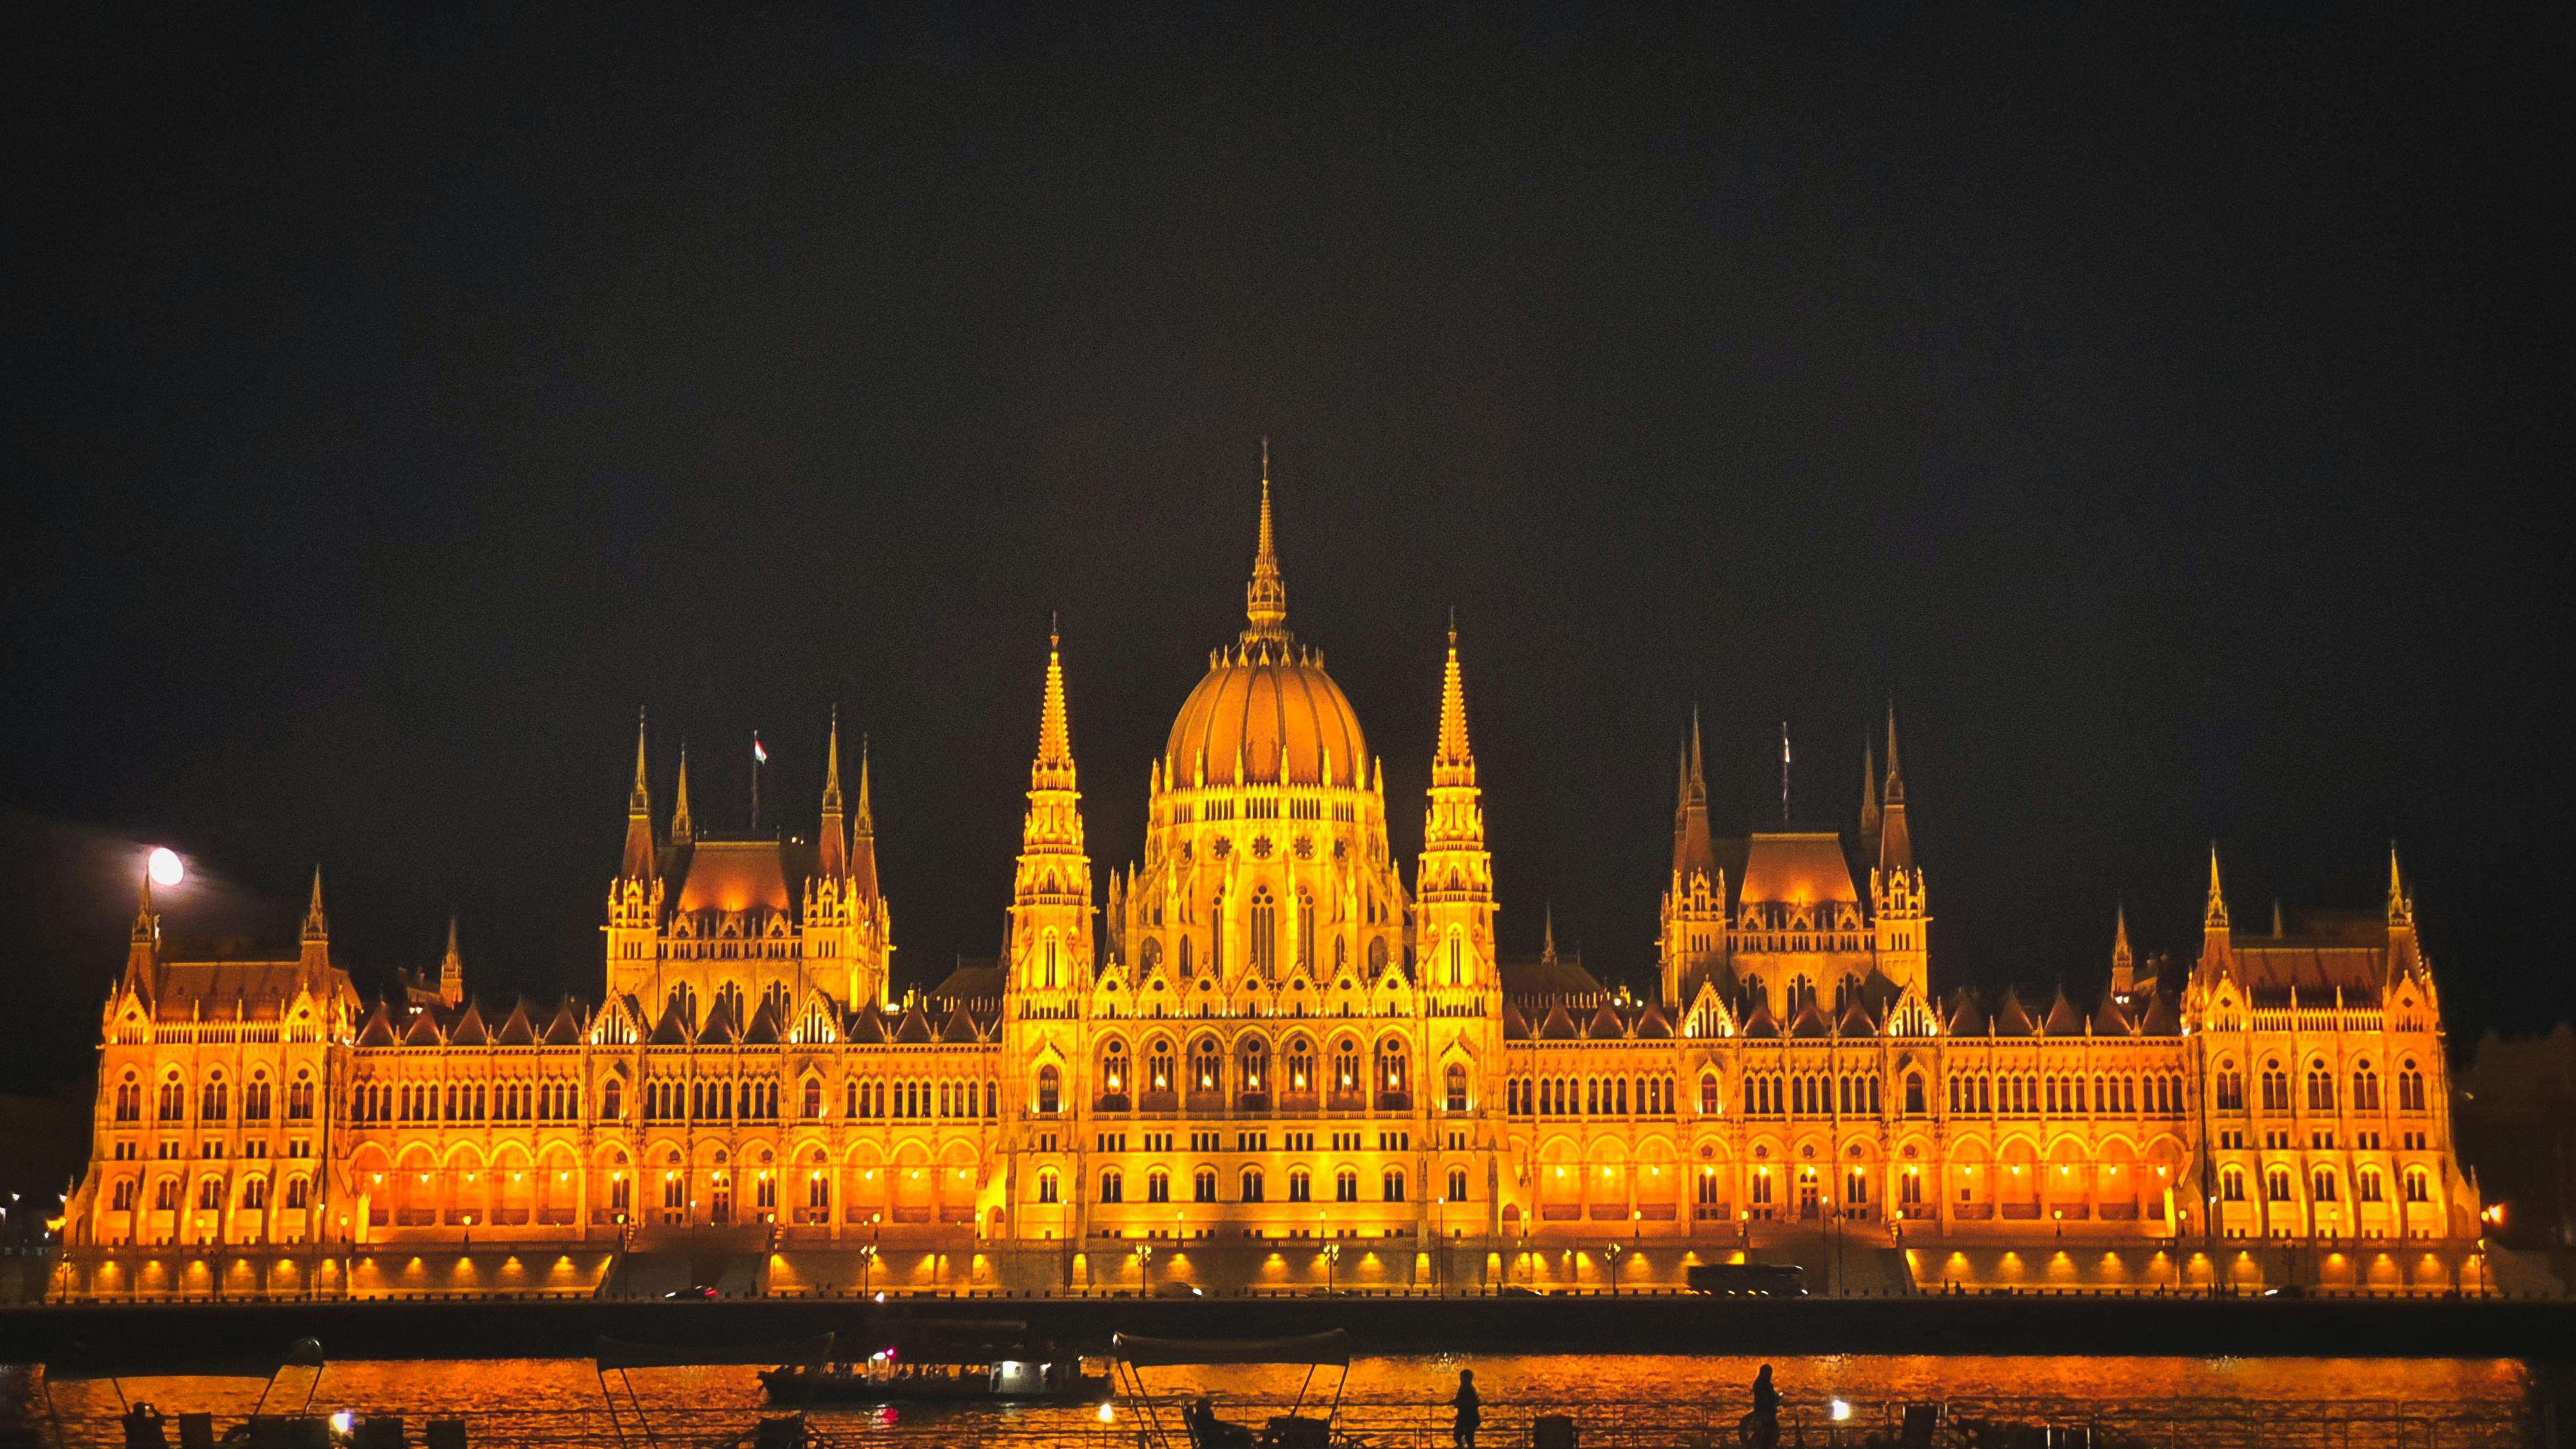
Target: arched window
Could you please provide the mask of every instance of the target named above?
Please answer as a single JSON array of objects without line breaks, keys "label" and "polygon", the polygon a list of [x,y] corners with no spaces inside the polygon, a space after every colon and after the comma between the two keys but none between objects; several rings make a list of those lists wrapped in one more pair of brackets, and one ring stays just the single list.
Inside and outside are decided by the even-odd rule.
[{"label": "arched window", "polygon": [[1699,1109],[1702,1115],[1719,1115],[1722,1105],[1720,1079],[1717,1073],[1712,1070],[1703,1072],[1699,1084]]},{"label": "arched window", "polygon": [[1221,1089],[1222,1056],[1216,1039],[1205,1036],[1193,1045],[1191,1057],[1191,1090],[1210,1093]]},{"label": "arched window", "polygon": [[1148,1046],[1148,1088],[1157,1091],[1169,1091],[1173,1084],[1174,1060],[1169,1040],[1157,1038]]},{"label": "arched window", "polygon": [[265,1122],[269,1119],[271,1106],[271,1086],[263,1072],[255,1072],[253,1078],[244,1088],[242,1118],[244,1122]]},{"label": "arched window", "polygon": [[2421,1168],[2408,1168],[2404,1180],[2406,1202],[2419,1204],[2430,1202],[2428,1175]]},{"label": "arched window", "polygon": [[1240,1180],[1241,1194],[1240,1200],[1247,1203],[1258,1203],[1264,1201],[1265,1179],[1261,1169],[1253,1167],[1243,1169]]},{"label": "arched window", "polygon": [[163,1177],[156,1184],[154,1199],[154,1209],[160,1211],[176,1211],[178,1204],[179,1186],[176,1177]]},{"label": "arched window", "polygon": [[115,1120],[121,1122],[134,1122],[140,1119],[140,1085],[135,1075],[130,1069],[118,1084],[115,1102]]},{"label": "arched window", "polygon": [[1217,1201],[1218,1178],[1214,1168],[1202,1166],[1195,1171],[1193,1179],[1194,1201],[1200,1203],[1213,1203]]},{"label": "arched window", "polygon": [[1102,1088],[1105,1095],[1120,1096],[1128,1092],[1131,1082],[1131,1069],[1126,1046],[1121,1042],[1112,1041],[1105,1049],[1102,1060]]},{"label": "arched window", "polygon": [[2323,1059],[2313,1060],[2307,1076],[2307,1107],[2311,1112],[2328,1112],[2334,1110],[2334,1080]]},{"label": "arched window", "polygon": [[622,1082],[612,1076],[604,1082],[601,1093],[601,1121],[616,1121],[622,1119]]},{"label": "arched window", "polygon": [[1060,1073],[1053,1064],[1041,1066],[1037,1080],[1037,1112],[1042,1115],[1051,1115],[1057,1113],[1060,1107]]},{"label": "arched window", "polygon": [[1139,953],[1139,976],[1149,977],[1160,966],[1163,952],[1160,941],[1149,937],[1144,941]]},{"label": "arched window", "polygon": [[1311,1200],[1311,1177],[1306,1169],[1300,1167],[1291,1169],[1288,1181],[1288,1201],[1292,1203],[1304,1203]]},{"label": "arched window", "polygon": [[2398,1077],[2399,1110],[2407,1112],[2426,1112],[2426,1093],[2424,1077],[2413,1059],[2405,1059]]},{"label": "arched window", "polygon": [[241,1209],[254,1211],[264,1209],[267,1199],[267,1185],[265,1179],[254,1177],[243,1182],[241,1194]]},{"label": "arched window", "polygon": [[2239,1168],[2231,1166],[2221,1170],[2221,1196],[2224,1201],[2243,1201],[2245,1197],[2243,1171]]},{"label": "arched window", "polygon": [[1296,960],[1301,971],[1312,974],[1314,960],[1315,916],[1312,894],[1302,889],[1297,893],[1297,943]]},{"label": "arched window", "polygon": [[2267,1201],[2286,1202],[2292,1199],[2291,1174],[2285,1166],[2273,1166],[2266,1171],[2265,1180]]},{"label": "arched window", "polygon": [[1269,1090],[1268,1046],[1261,1038],[1253,1037],[1246,1040],[1241,1047],[1241,1092],[1248,1097],[1264,1094]]},{"label": "arched window", "polygon": [[1462,1113],[1468,1110],[1469,1087],[1467,1069],[1463,1063],[1452,1062],[1444,1071],[1444,1106],[1446,1110],[1455,1113]]},{"label": "arched window", "polygon": [[222,1178],[209,1176],[201,1180],[197,1205],[199,1210],[208,1211],[221,1210],[224,1187]]},{"label": "arched window", "polygon": [[1406,1181],[1404,1172],[1400,1169],[1390,1168],[1384,1172],[1382,1182],[1382,1194],[1384,1202],[1399,1203],[1406,1200],[1405,1193]]},{"label": "arched window", "polygon": [[1463,1167],[1451,1167],[1448,1173],[1448,1186],[1447,1201],[1458,1202],[1468,1201],[1469,1196],[1469,1179],[1467,1170]]},{"label": "arched window", "polygon": [[1288,1044],[1283,1068],[1287,1075],[1286,1090],[1301,1093],[1312,1090],[1314,1086],[1314,1056],[1312,1044],[1307,1038],[1299,1035],[1291,1038]]},{"label": "arched window", "polygon": [[1225,940],[1225,893],[1219,890],[1211,899],[1209,919],[1211,926],[1211,945],[1209,955],[1209,973],[1221,983],[1225,980],[1224,950]]},{"label": "arched window", "polygon": [[1399,1038],[1389,1037],[1380,1042],[1377,1051],[1377,1062],[1374,1080],[1380,1091],[1390,1096],[1404,1093],[1408,1086],[1408,1062],[1405,1045]]},{"label": "arched window", "polygon": [[1168,1173],[1162,1169],[1156,1168],[1149,1172],[1147,1184],[1148,1191],[1147,1202],[1152,1203],[1167,1203],[1170,1199],[1170,1181]]},{"label": "arched window", "polygon": [[1264,979],[1276,979],[1276,912],[1274,900],[1266,884],[1255,888],[1249,911],[1249,936],[1250,970]]},{"label": "arched window", "polygon": [[1905,1080],[1905,1111],[1908,1116],[1921,1116],[1927,1112],[1923,1079],[1919,1073],[1909,1072]]},{"label": "arched window", "polygon": [[1123,1174],[1118,1168],[1110,1167],[1103,1170],[1100,1181],[1099,1202],[1113,1204],[1123,1202]]},{"label": "arched window", "polygon": [[1461,934],[1453,929],[1449,934],[1447,944],[1447,977],[1449,986],[1464,985],[1463,942]]},{"label": "arched window", "polygon": [[804,1084],[802,1095],[802,1116],[808,1119],[820,1118],[823,1113],[823,1085],[818,1078],[808,1078]]},{"label": "arched window", "polygon": [[174,1071],[160,1089],[158,1104],[158,1118],[163,1121],[178,1121],[184,1117],[185,1087]]},{"label": "arched window", "polygon": [[728,1021],[738,1030],[743,1026],[743,993],[739,984],[728,979],[718,987],[716,994],[717,1003],[723,1010]]},{"label": "arched window", "polygon": [[697,995],[694,987],[686,982],[672,987],[669,998],[671,1007],[676,1011],[683,1022],[693,1026],[697,1018]]},{"label": "arched window", "polygon": [[138,1181],[131,1178],[123,1178],[114,1183],[111,1196],[111,1210],[121,1212],[133,1210],[138,1195]]},{"label": "arched window", "polygon": [[2337,1186],[2335,1176],[2331,1169],[2318,1168],[2312,1176],[2312,1200],[2318,1202],[2332,1202],[2337,1200]]},{"label": "arched window", "polygon": [[224,1120],[227,1116],[227,1084],[218,1074],[205,1084],[201,1093],[201,1119],[210,1122]]},{"label": "arched window", "polygon": [[2375,1112],[2381,1110],[2381,1101],[2378,1075],[2366,1059],[2356,1063],[2353,1073],[2351,1106],[2356,1112]]},{"label": "arched window", "polygon": [[1193,958],[1193,938],[1185,933],[1180,939],[1179,950],[1179,975],[1186,980],[1194,975]]},{"label": "arched window", "polygon": [[2267,1112],[2284,1112],[2291,1109],[2288,1073],[2280,1068],[2280,1064],[2277,1060],[2268,1062],[2261,1075],[2262,1109]]},{"label": "arched window", "polygon": [[1386,939],[1381,935],[1370,940],[1367,960],[1368,970],[1372,977],[1382,976],[1386,972],[1388,964],[1388,947]]},{"label": "arched window", "polygon": [[2364,1167],[2357,1173],[2356,1186],[2356,1200],[2363,1203],[2377,1203],[2383,1201],[2383,1188],[2381,1176],[2376,1168]]},{"label": "arched window", "polygon": [[307,1205],[307,1179],[300,1177],[288,1179],[285,1197],[285,1208],[292,1210],[303,1210]]},{"label": "arched window", "polygon": [[1059,1202],[1059,1180],[1057,1172],[1051,1168],[1041,1170],[1038,1176],[1036,1201],[1041,1204],[1053,1204]]},{"label": "arched window", "polygon": [[1053,990],[1058,984],[1058,939],[1056,933],[1051,930],[1044,934],[1042,950],[1043,956],[1042,987]]},{"label": "arched window", "polygon": [[1359,1177],[1355,1168],[1343,1167],[1336,1173],[1336,1202],[1358,1202]]},{"label": "arched window", "polygon": [[1357,1093],[1362,1090],[1360,1082],[1360,1058],[1357,1043],[1347,1037],[1336,1045],[1334,1057],[1334,1084],[1336,1092]]}]

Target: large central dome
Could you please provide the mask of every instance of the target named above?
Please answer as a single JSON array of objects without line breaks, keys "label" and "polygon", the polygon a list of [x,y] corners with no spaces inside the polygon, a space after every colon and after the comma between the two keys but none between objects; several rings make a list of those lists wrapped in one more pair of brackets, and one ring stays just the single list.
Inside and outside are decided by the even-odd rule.
[{"label": "large central dome", "polygon": [[1209,671],[1182,705],[1167,742],[1168,783],[1179,786],[1196,782],[1202,761],[1210,784],[1234,784],[1238,767],[1246,783],[1355,784],[1363,778],[1367,759],[1365,739],[1351,703],[1324,670],[1320,654],[1297,647],[1285,627],[1285,587],[1275,555],[1265,457],[1257,554],[1247,594],[1248,625],[1234,647],[1214,653]]}]

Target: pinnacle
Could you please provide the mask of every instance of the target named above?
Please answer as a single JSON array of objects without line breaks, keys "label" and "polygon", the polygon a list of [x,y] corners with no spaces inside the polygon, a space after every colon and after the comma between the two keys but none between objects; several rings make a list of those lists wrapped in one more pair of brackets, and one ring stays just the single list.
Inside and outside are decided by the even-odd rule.
[{"label": "pinnacle", "polygon": [[826,751],[827,775],[823,793],[823,811],[827,814],[837,814],[841,808],[842,796],[840,781],[837,718],[837,705],[832,710]]},{"label": "pinnacle", "polygon": [[1285,628],[1286,590],[1277,557],[1271,504],[1267,438],[1264,439],[1256,556],[1251,580],[1247,587],[1247,627],[1240,641],[1248,645],[1256,640],[1285,640],[1289,637]]},{"label": "pinnacle", "polygon": [[635,766],[629,806],[630,814],[640,814],[649,811],[649,789],[647,777],[645,710],[639,706]]},{"label": "pinnacle", "polygon": [[1468,731],[1461,665],[1458,654],[1453,614],[1444,673],[1437,747],[1434,764],[1434,784],[1473,784],[1473,760]]}]

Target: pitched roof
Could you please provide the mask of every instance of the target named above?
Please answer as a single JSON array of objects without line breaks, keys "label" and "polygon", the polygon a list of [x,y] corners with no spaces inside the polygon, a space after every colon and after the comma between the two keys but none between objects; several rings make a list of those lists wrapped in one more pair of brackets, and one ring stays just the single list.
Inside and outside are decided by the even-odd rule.
[{"label": "pitched roof", "polygon": [[545,1028],[544,1038],[546,1045],[579,1045],[582,1037],[582,1020],[576,1009],[576,1003],[568,996],[560,1002],[555,1013]]},{"label": "pitched roof", "polygon": [[299,960],[257,961],[166,962],[156,968],[153,986],[154,1016],[159,1021],[184,1021],[192,1019],[278,1021],[298,989],[301,979]]},{"label": "pitched roof", "polygon": [[537,1030],[529,1012],[530,1003],[524,995],[516,999],[511,1011],[496,1035],[497,1042],[502,1045],[534,1045],[537,1040]]},{"label": "pitched roof", "polygon": [[1995,1012],[1992,1022],[1992,1029],[1995,1035],[2005,1037],[2027,1037],[2035,1034],[2035,1026],[2020,1002],[2015,990],[2008,988],[2004,1000]]},{"label": "pitched roof", "polygon": [[711,909],[735,913],[760,906],[785,913],[793,910],[795,901],[784,847],[778,840],[712,840],[700,838],[688,849],[684,882],[677,896],[675,910],[685,913]]},{"label": "pitched roof", "polygon": [[1859,899],[1839,836],[1832,832],[1755,833],[1750,839],[1738,897],[1739,903],[1770,903],[1803,904],[1822,901],[1857,903]]},{"label": "pitched roof", "polygon": [[893,1041],[906,1044],[926,1044],[934,1040],[934,1033],[920,1003],[916,1000],[907,1005],[893,1033]]},{"label": "pitched roof", "polygon": [[1655,1040],[1670,1040],[1674,1034],[1659,1005],[1649,1004],[1639,1014],[1634,1025],[1634,1035],[1640,1039]]},{"label": "pitched roof", "polygon": [[1517,1006],[1507,1000],[1502,1007],[1501,1023],[1504,1040],[1528,1040],[1531,1034],[1529,1024]]},{"label": "pitched roof", "polygon": [[2152,999],[2140,1028],[2142,1035],[2162,1037],[2178,1036],[2182,1033],[2178,1009],[2173,998],[2160,993]]},{"label": "pitched roof", "polygon": [[1539,1028],[1539,1035],[1542,1040],[1576,1040],[1580,1034],[1573,1020],[1561,1002],[1551,1007]]},{"label": "pitched roof", "polygon": [[655,1045],[688,1045],[695,1039],[682,1009],[680,999],[675,994],[667,1002],[664,1012],[649,1034],[648,1042]]},{"label": "pitched roof", "polygon": [[2084,1028],[2083,1018],[2073,1009],[2061,986],[2045,1020],[2045,1032],[2052,1036],[2065,1036],[2082,1035]]},{"label": "pitched roof", "polygon": [[1627,1036],[1627,1024],[1610,1004],[1604,1003],[1594,1014],[1585,1029],[1585,1035],[1592,1039],[1620,1039]]}]

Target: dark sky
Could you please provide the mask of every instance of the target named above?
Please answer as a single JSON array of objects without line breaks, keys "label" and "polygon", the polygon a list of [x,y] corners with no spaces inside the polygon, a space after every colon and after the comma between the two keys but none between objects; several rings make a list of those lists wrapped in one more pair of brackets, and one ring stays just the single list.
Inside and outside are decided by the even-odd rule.
[{"label": "dark sky", "polygon": [[1397,849],[1418,844],[1444,610],[1457,606],[1510,948],[1535,947],[1542,905],[1605,975],[1649,981],[1678,732],[1702,707],[1722,825],[1775,812],[1777,725],[1799,741],[1798,814],[1848,817],[1862,735],[1897,700],[1942,983],[2099,993],[2117,902],[2147,949],[2194,950],[2206,841],[2220,841],[2240,922],[2267,924],[2271,904],[2376,906],[2392,836],[2404,849],[2458,1038],[2570,1014],[2571,771],[2549,680],[2566,678],[2568,47],[2542,7],[1800,7],[1790,19],[1452,7],[1392,18],[1270,6],[1174,7],[1077,22],[872,13],[335,7],[305,16],[61,5],[5,21],[5,650],[0,1085],[37,1088],[84,1072],[130,910],[133,849],[172,842],[200,865],[173,932],[239,923],[287,939],[314,860],[326,863],[337,946],[367,988],[433,958],[454,910],[478,990],[594,991],[638,704],[652,710],[657,792],[689,736],[702,822],[742,823],[750,730],[771,742],[770,821],[810,822],[827,710],[873,736],[883,865],[907,978],[997,943],[1051,610],[1061,610],[1094,859],[1135,856],[1148,763],[1209,650],[1239,628],[1261,436],[1272,438],[1292,628],[1327,651],[1386,762]]}]

